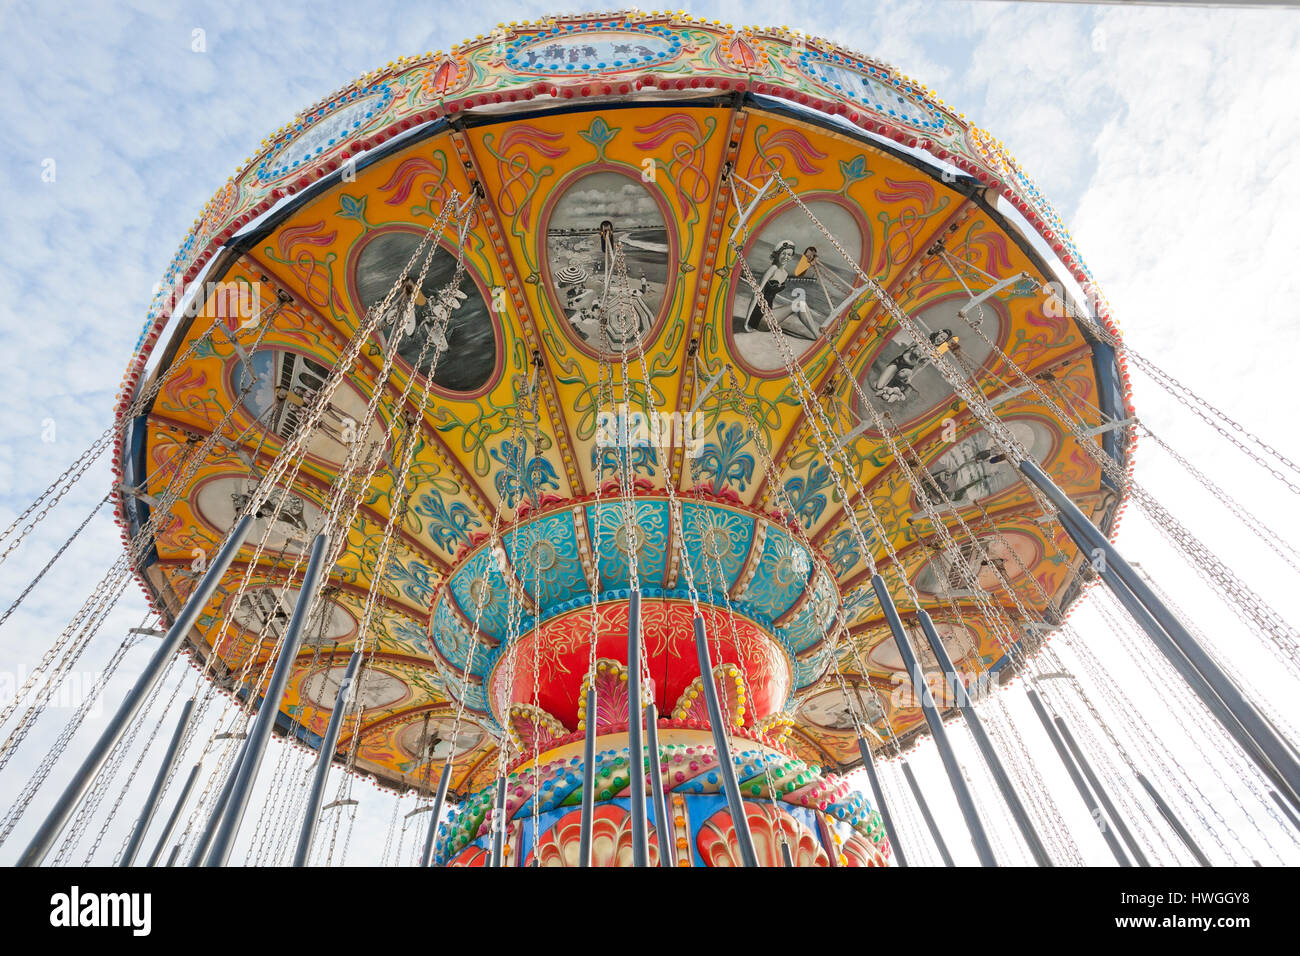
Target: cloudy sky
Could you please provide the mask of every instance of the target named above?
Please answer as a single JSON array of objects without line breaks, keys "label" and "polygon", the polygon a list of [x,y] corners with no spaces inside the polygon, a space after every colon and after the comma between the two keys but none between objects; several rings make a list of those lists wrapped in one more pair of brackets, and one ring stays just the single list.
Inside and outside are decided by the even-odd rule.
[{"label": "cloudy sky", "polygon": [[[729,22],[783,24],[825,36],[893,63],[1001,138],[1060,210],[1134,347],[1297,459],[1292,350],[1300,344],[1297,152],[1300,148],[1300,12],[901,0],[868,4],[690,3],[689,12]],[[8,39],[0,85],[0,355],[7,364],[0,401],[0,523],[4,525],[109,424],[113,398],[144,319],[150,293],[201,206],[269,132],[358,74],[405,54],[441,49],[499,22],[570,10],[550,3],[415,3],[67,4],[44,1],[0,5],[0,32]],[[1168,757],[1204,782],[1203,799],[1222,811],[1221,838],[1203,840],[1215,861],[1300,861],[1300,848],[1231,781],[1232,766],[1208,766],[1168,709],[1179,706],[1174,688],[1147,685],[1101,617],[1086,608],[1073,620],[1168,746]],[[0,633],[0,669],[11,682],[34,663],[117,552],[117,529],[102,515]],[[1295,699],[1270,658],[1131,508],[1121,530],[1120,547],[1151,570],[1260,694],[1275,700]],[[1300,540],[1295,497],[1196,423],[1148,381],[1138,379],[1135,398],[1141,419],[1290,540]],[[1285,600],[1296,591],[1291,573],[1226,518],[1226,513],[1149,442],[1139,446],[1138,475],[1242,575],[1297,620]],[[5,606],[104,493],[109,473],[99,465],[0,570],[0,603]],[[1045,777],[1088,862],[1106,863],[1107,855],[1013,689],[1006,701],[1041,760]],[[0,777],[0,808],[9,806],[68,712],[52,711]],[[925,748],[913,759],[958,859],[972,860],[933,755]],[[79,667],[92,672],[143,614],[143,600],[132,591]],[[357,840],[350,858],[378,860],[393,803],[363,796],[363,820],[378,837]],[[66,760],[0,855],[11,863],[70,763]],[[124,836],[115,828],[95,859],[110,862]],[[127,656],[127,672],[141,666],[149,650],[139,646]],[[109,693],[116,701],[127,684],[120,678]],[[85,749],[84,730],[68,753]]]}]

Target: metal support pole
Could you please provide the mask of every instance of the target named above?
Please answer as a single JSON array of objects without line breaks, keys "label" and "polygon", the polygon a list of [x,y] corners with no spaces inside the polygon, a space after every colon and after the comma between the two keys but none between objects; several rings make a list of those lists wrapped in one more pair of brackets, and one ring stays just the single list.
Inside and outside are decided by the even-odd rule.
[{"label": "metal support pole", "polygon": [[192,868],[202,866],[220,825],[241,766],[247,754],[247,737],[240,745],[229,771],[202,832],[187,865]]},{"label": "metal support pole", "polygon": [[902,770],[907,782],[925,822],[941,856],[944,866],[952,868],[955,864],[926,802],[912,771],[906,761],[901,761]]},{"label": "metal support pole", "polygon": [[204,865],[210,867],[225,866],[230,856],[268,743],[274,726],[290,672],[295,664],[305,622],[323,572],[329,545],[327,533],[316,535],[294,610],[284,635],[280,653],[252,729],[245,743],[245,757],[241,762],[229,802],[224,810],[221,822]]},{"label": "metal support pole", "polygon": [[922,630],[942,670],[974,740],[1000,791],[1037,865],[1050,868],[1053,863],[990,740],[948,653],[940,638],[928,612],[921,610],[918,614]]},{"label": "metal support pole", "polygon": [[173,867],[181,849],[181,845],[179,843],[173,847],[165,865],[167,867]]},{"label": "metal support pole", "polygon": [[504,836],[507,825],[506,810],[506,779],[503,775],[497,782],[497,790],[492,817],[491,832],[491,849],[490,866],[499,868],[503,866],[504,854]]},{"label": "metal support pole", "polygon": [[195,624],[243,543],[252,525],[252,517],[246,514],[238,521],[206,572],[190,595],[159,646],[114,716],[57,801],[17,862],[17,866],[38,866],[42,862],[106,761]]},{"label": "metal support pole", "polygon": [[195,701],[192,697],[184,706],[150,792],[143,807],[129,842],[123,853],[118,865],[122,867],[131,867],[139,851],[158,805],[163,788],[175,765],[183,739],[193,711]]},{"label": "metal support pole", "polygon": [[634,590],[629,598],[627,678],[628,706],[629,778],[628,791],[630,798],[631,834],[633,866],[644,867],[648,865],[648,840],[643,735],[643,710],[641,692],[641,675],[640,592]]},{"label": "metal support pole", "polygon": [[924,674],[906,633],[884,580],[878,573],[872,576],[872,586],[888,623],[930,730],[968,829],[980,865],[992,867],[998,864],[981,821],[970,790],[947,736],[941,715],[926,684]]},{"label": "metal support pole", "polygon": [[1281,808],[1293,827],[1300,831],[1300,817],[1297,817],[1296,813],[1276,791],[1270,790],[1269,792],[1270,796]]},{"label": "metal support pole", "polygon": [[1162,796],[1147,779],[1144,775],[1135,772],[1136,778],[1146,791],[1157,807],[1162,816],[1192,855],[1196,858],[1199,865],[1203,867],[1208,867],[1212,865],[1207,857],[1195,842],[1190,834],[1168,805]]},{"label": "metal support pole", "polygon": [[201,762],[197,762],[193,767],[182,789],[175,805],[164,826],[163,830],[153,851],[147,862],[147,867],[155,867],[172,835],[195,784],[201,769]]},{"label": "metal support pole", "polygon": [[695,640],[701,680],[721,777],[743,864],[747,867],[757,867],[759,864],[730,753],[728,731],[719,703],[708,648],[703,618],[697,614],[693,622]]},{"label": "metal support pole", "polygon": [[442,768],[434,802],[432,806],[429,825],[420,865],[422,867],[430,867],[434,865],[434,858],[433,849],[440,818],[445,801],[450,781],[454,751]]},{"label": "metal support pole", "polygon": [[675,865],[675,846],[669,821],[660,760],[656,702],[652,695],[645,708],[646,734],[646,745],[648,754],[651,801],[654,825],[657,831],[660,855],[660,866],[671,867]]},{"label": "metal support pole", "polygon": [[857,741],[863,767],[866,772],[876,809],[880,814],[895,858],[899,867],[904,868],[908,866],[898,834],[887,806],[869,745],[859,736]]},{"label": "metal support pole", "polygon": [[353,685],[361,657],[360,651],[354,650],[349,659],[344,676],[337,691],[334,707],[320,748],[298,841],[292,865],[297,868],[307,865],[329,774],[345,714],[351,700]]},{"label": "metal support pole", "polygon": [[[1262,774],[1285,794],[1291,794],[1286,782],[1247,730],[1223,701],[1205,678],[1182,653],[1156,619],[1126,586],[1111,567],[1104,564],[1097,571],[1098,575],[1132,618],[1206,706],[1225,731],[1257,766]],[[1062,511],[1060,517],[1063,526],[1082,550],[1089,539],[1077,520]]]},{"label": "metal support pole", "polygon": [[795,866],[789,845],[788,840],[784,839],[784,835],[780,844],[783,867],[793,867]]},{"label": "metal support pole", "polygon": [[1110,828],[1101,808],[1089,790],[1086,782],[1081,775],[1037,694],[1035,690],[1027,690],[1027,696],[1085,805],[1117,862],[1122,867],[1128,867],[1132,865]]},{"label": "metal support pole", "polygon": [[597,699],[593,673],[593,680],[587,689],[584,747],[583,776],[582,782],[579,867],[588,867],[592,866],[592,832],[594,813],[594,794],[596,719],[596,709]]},{"label": "metal support pole", "polygon": [[1090,765],[1074,737],[1062,718],[1058,714],[1054,721],[1064,741],[1074,757],[1080,769],[1139,867],[1150,867],[1150,862],[1124,821],[1100,780]]},{"label": "metal support pole", "polygon": [[1113,572],[1113,577],[1103,579],[1114,589],[1112,582],[1116,577],[1150,613],[1168,636],[1169,641],[1156,641],[1157,647],[1177,666],[1170,642],[1200,675],[1240,724],[1284,782],[1284,793],[1300,807],[1300,763],[1288,742],[1281,737],[1230,677],[1215,663],[1207,652],[1157,596],[1151,588],[1081,511],[1033,461],[1024,460],[1019,465],[1022,472],[1041,489],[1061,513],[1063,526],[1087,557],[1095,558],[1100,550],[1107,572]]}]

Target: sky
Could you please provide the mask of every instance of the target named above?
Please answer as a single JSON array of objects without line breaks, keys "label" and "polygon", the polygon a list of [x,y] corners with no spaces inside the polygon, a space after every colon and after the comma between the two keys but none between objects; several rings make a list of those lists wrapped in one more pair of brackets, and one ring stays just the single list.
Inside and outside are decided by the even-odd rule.
[{"label": "sky", "polygon": [[[900,0],[867,4],[689,3],[687,12],[732,23],[789,25],[890,62],[1001,139],[1058,208],[1132,346],[1292,458],[1300,459],[1293,409],[1294,350],[1300,345],[1299,180],[1293,169],[1300,145],[1300,12]],[[8,39],[0,80],[0,350],[6,365],[0,396],[0,525],[5,525],[111,423],[113,400],[158,280],[202,205],[268,134],[357,75],[402,55],[442,49],[504,21],[579,10],[550,3],[380,3],[365,4],[2,3],[0,33]],[[1188,793],[1220,835],[1203,841],[1215,862],[1300,862],[1300,847],[1243,790],[1213,743],[1189,730],[1178,688],[1132,658],[1091,597],[1071,621],[1108,672],[1090,691],[1110,724],[1128,726],[1103,703],[1121,689],[1157,734],[1167,770],[1182,764],[1204,789]],[[1255,692],[1272,701],[1292,701],[1296,691],[1257,642],[1130,506],[1120,527],[1119,549],[1148,569]],[[1294,496],[1145,379],[1136,378],[1134,400],[1141,420],[1289,541],[1300,541],[1300,510]],[[103,511],[0,632],[0,681],[20,682],[121,548],[116,526]],[[1150,441],[1138,441],[1136,477],[1293,622],[1294,572],[1282,565]],[[110,474],[100,462],[0,568],[0,605],[6,606],[106,492]],[[1088,864],[1113,863],[1028,712],[1020,685],[1001,696]],[[975,860],[931,745],[910,758],[957,861]],[[72,711],[55,707],[0,774],[0,808],[8,807]],[[349,862],[379,861],[394,802],[364,786]],[[102,719],[88,720],[0,855],[10,864]],[[133,585],[78,668],[92,675],[144,614],[145,602]],[[132,649],[106,697],[115,704],[151,650],[146,642]],[[997,803],[961,732],[954,735],[986,808]],[[899,813],[916,859],[937,859],[912,815]],[[93,859],[110,863],[126,834],[118,819]],[[1060,637],[1053,644],[1074,673],[1087,669]],[[267,792],[278,757],[277,744],[264,765],[261,790]],[[902,801],[897,764],[887,764],[886,785]],[[1013,841],[996,809],[989,813],[1003,845]],[[131,793],[140,792],[155,764],[146,759]]]}]

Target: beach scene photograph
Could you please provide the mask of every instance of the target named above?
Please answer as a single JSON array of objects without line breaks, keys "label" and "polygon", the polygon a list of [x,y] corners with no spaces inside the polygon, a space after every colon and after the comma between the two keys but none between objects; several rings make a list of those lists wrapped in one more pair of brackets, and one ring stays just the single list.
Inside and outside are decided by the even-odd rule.
[{"label": "beach scene photograph", "polygon": [[583,177],[570,185],[557,202],[547,225],[545,248],[554,298],[574,338],[598,351],[616,351],[633,347],[638,336],[647,339],[660,313],[668,289],[670,241],[663,212],[645,185],[631,176],[603,170]]}]

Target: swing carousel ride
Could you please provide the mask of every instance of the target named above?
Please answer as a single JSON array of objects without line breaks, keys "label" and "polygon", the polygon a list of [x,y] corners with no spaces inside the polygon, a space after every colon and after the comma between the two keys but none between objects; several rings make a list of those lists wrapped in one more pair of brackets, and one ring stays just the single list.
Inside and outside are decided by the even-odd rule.
[{"label": "swing carousel ride", "polygon": [[[125,377],[115,424],[100,442],[116,456],[115,500],[125,551],[58,647],[84,642],[132,578],[145,588],[159,621],[158,673],[184,659],[197,675],[147,808],[119,861],[131,864],[187,747],[203,748],[149,862],[227,863],[270,734],[324,756],[259,831],[258,862],[321,859],[322,794],[332,766],[344,810],[358,778],[414,798],[430,823],[420,837],[422,865],[899,865],[907,860],[875,768],[964,716],[1035,863],[1075,860],[1014,727],[976,714],[996,705],[998,686],[1055,662],[1047,642],[1094,579],[1125,499],[1168,515],[1128,474],[1135,429],[1122,342],[1054,211],[996,140],[888,65],[787,29],[735,28],[676,15],[621,12],[507,25],[450,51],[403,59],[362,77],[280,129],[206,207],[172,263]],[[89,825],[123,733],[162,686],[147,672],[23,858],[40,863],[61,835]],[[1296,781],[1281,752],[1199,660],[1187,685],[1216,684],[1208,712],[1225,721],[1262,784],[1293,801]],[[1135,580],[1110,583],[1140,624],[1182,641]],[[981,863],[995,863],[969,793],[949,772]],[[1151,827],[1182,828],[1173,858],[1200,851],[1155,791]],[[190,738],[212,700],[233,715],[205,745]],[[1039,690],[1059,715],[1060,691]]]}]

